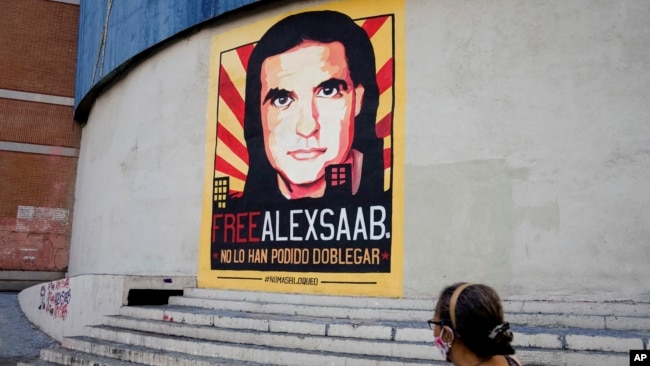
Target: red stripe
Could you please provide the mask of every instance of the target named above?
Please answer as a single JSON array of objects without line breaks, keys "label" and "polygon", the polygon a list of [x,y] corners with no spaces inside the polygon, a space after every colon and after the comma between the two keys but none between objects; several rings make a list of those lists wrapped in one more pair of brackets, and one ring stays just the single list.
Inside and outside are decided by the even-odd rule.
[{"label": "red stripe", "polygon": [[233,166],[221,157],[216,155],[215,160],[215,170],[226,174],[232,177],[244,180],[246,179],[246,175]]},{"label": "red stripe", "polygon": [[237,48],[236,51],[240,60],[245,71],[247,71],[247,68],[250,56],[254,48],[254,44],[249,44],[251,45],[247,45]]},{"label": "red stripe", "polygon": [[243,128],[244,112],[244,100],[232,82],[225,68],[221,64],[220,70],[219,95],[231,110]]},{"label": "red stripe", "polygon": [[388,18],[388,16],[383,16],[385,17],[380,17],[372,18],[365,20],[362,26],[362,27],[366,32],[371,39],[374,35],[381,27],[386,21]]},{"label": "red stripe", "polygon": [[380,95],[381,94],[393,85],[393,58],[390,58],[380,69],[377,73],[377,81]]},{"label": "red stripe", "polygon": [[390,112],[385,116],[377,123],[376,128],[376,133],[378,138],[384,138],[390,135],[391,134],[392,126],[392,112]]},{"label": "red stripe", "polygon": [[223,125],[219,124],[217,131],[217,138],[220,140],[231,150],[243,161],[248,165],[248,153],[246,148],[239,139],[238,139]]},{"label": "red stripe", "polygon": [[390,148],[385,148],[383,152],[384,167],[384,171],[385,170],[391,167],[392,163],[391,158],[392,160],[392,149]]}]

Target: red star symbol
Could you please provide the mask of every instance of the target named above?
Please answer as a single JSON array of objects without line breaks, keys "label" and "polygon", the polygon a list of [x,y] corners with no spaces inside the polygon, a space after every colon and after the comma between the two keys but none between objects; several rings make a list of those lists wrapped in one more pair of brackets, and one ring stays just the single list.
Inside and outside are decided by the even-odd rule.
[{"label": "red star symbol", "polygon": [[387,252],[385,252],[381,254],[383,260],[388,260],[390,256],[391,255]]},{"label": "red star symbol", "polygon": [[218,259],[219,257],[219,255],[216,251],[214,254],[213,252],[213,257],[214,259]]}]

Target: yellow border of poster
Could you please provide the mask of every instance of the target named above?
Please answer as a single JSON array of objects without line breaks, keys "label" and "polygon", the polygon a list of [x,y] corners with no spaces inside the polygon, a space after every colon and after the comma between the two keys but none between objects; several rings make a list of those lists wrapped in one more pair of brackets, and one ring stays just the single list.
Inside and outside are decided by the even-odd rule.
[{"label": "yellow border of poster", "polygon": [[[205,175],[201,217],[198,270],[198,287],[240,290],[345,295],[401,297],[403,285],[404,213],[404,134],[406,90],[405,85],[405,50],[404,1],[353,0],[330,3],[315,7],[310,7],[272,17],[214,36],[212,40],[209,73],[209,88],[207,106]],[[270,26],[288,15],[313,10],[334,10],[347,14],[353,19],[367,18],[378,15],[392,15],[394,23],[394,34],[385,36],[392,36],[394,71],[392,111],[393,117],[392,144],[393,161],[391,166],[393,177],[391,252],[391,268],[389,273],[355,273],[295,272],[212,270],[210,261],[213,190],[215,159],[217,117],[219,74],[221,54],[224,50],[228,50],[257,41]],[[268,283],[264,281],[249,281],[250,278],[266,278],[270,276],[277,278],[295,278],[284,283]],[[297,284],[297,278],[305,279],[311,285]]]}]

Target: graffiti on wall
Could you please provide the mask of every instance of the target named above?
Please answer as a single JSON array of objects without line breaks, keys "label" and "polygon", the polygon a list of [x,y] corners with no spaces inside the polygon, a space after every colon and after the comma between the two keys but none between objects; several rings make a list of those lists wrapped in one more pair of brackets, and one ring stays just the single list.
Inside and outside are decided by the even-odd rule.
[{"label": "graffiti on wall", "polygon": [[404,62],[402,47],[395,47],[402,35],[402,2],[365,6],[362,1],[296,13],[250,26],[233,34],[219,35],[213,41],[209,109],[215,112],[208,122],[208,151],[200,251],[199,286],[282,291],[401,296],[402,256],[401,225],[403,193],[403,68],[395,68]]},{"label": "graffiti on wall", "polygon": [[40,292],[41,301],[38,309],[44,311],[54,319],[66,320],[68,313],[68,306],[71,300],[71,291],[69,279],[61,279],[63,280],[53,281],[46,285],[42,285]]},{"label": "graffiti on wall", "polygon": [[0,218],[0,269],[7,270],[40,271],[64,271],[68,266],[71,223],[68,210],[59,208],[51,208],[27,206],[19,206],[16,218]]}]

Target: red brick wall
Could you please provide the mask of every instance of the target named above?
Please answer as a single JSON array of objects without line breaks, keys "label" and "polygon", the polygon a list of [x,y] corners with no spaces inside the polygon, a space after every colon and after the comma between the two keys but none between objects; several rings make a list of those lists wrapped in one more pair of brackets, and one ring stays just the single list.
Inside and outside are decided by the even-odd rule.
[{"label": "red brick wall", "polygon": [[[0,270],[55,271],[64,271],[68,265],[77,161],[76,157],[14,151],[10,148],[0,146]],[[46,0],[0,0],[0,89],[73,98],[79,6]],[[52,104],[0,98],[0,142],[20,143],[21,149],[33,149],[35,145],[44,145],[54,148],[80,148],[81,125],[73,121],[73,107]],[[64,210],[69,213],[64,219],[43,217],[18,218],[19,206]]]},{"label": "red brick wall", "polygon": [[0,217],[16,218],[18,205],[53,208],[64,208],[69,210],[73,208],[74,182],[76,174],[77,158],[61,156],[0,151],[0,188]]},{"label": "red brick wall", "polygon": [[79,10],[78,6],[46,0],[0,0],[0,61],[0,88],[6,89],[72,97],[74,92],[75,69]]},{"label": "red brick wall", "polygon": [[57,271],[64,271],[68,265],[69,257],[70,227],[69,223],[62,223],[43,220],[24,220],[8,218],[0,218],[0,269],[5,270]]},{"label": "red brick wall", "polygon": [[0,98],[0,141],[6,141],[79,148],[81,133],[81,125],[72,119],[73,113],[73,107],[14,100]]}]

